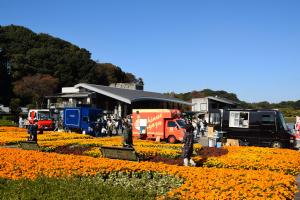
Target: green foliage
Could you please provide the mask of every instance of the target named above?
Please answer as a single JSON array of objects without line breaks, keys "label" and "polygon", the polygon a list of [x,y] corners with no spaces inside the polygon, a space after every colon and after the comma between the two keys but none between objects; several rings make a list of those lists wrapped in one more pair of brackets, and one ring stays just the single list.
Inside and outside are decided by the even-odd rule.
[{"label": "green foliage", "polygon": [[179,187],[183,182],[172,176],[160,175],[159,174],[150,172],[129,174],[118,172],[107,175],[100,175],[96,177],[59,178],[61,179],[41,177],[34,181],[24,179],[15,181],[12,180],[0,179],[0,195],[1,199],[50,199],[94,199],[151,199],[155,199],[157,195],[163,195],[172,188]]},{"label": "green foliage", "polygon": [[22,112],[21,107],[21,100],[18,98],[14,98],[12,99],[11,99],[9,107],[10,109],[10,113],[17,118],[18,114],[19,116],[21,112]]},{"label": "green foliage", "polygon": [[24,77],[20,80],[13,83],[14,87],[13,89],[15,94],[16,94],[22,97],[29,97],[32,101],[36,103],[35,107],[40,108],[38,107],[42,108],[43,103],[45,95],[52,95],[57,87],[58,83],[58,79],[55,78],[49,75],[35,74],[37,75]]},{"label": "green foliage", "polygon": [[14,121],[8,120],[1,120],[0,118],[0,126],[17,126],[17,125]]},{"label": "green foliage", "polygon": [[288,123],[295,123],[296,120],[295,117],[285,117],[285,122]]},{"label": "green foliage", "polygon": [[2,102],[7,105],[9,103],[9,99],[10,99],[12,95],[11,86],[11,79],[9,70],[9,66],[7,64],[7,58],[5,57],[3,49],[0,46],[0,87],[0,102]]},{"label": "green foliage", "polygon": [[[91,59],[91,53],[85,49],[81,48],[61,39],[43,33],[37,34],[26,28],[19,26],[12,25],[8,26],[0,26],[0,47],[2,51],[0,59],[1,63],[0,70],[4,71],[7,64],[11,67],[11,74],[3,73],[5,76],[5,81],[1,80],[5,83],[0,87],[10,89],[5,94],[12,94],[12,82],[16,82],[26,76],[33,76],[36,74],[48,74],[59,80],[58,85],[59,86],[55,92],[59,92],[59,88],[65,86],[73,86],[77,83],[83,82],[95,84],[102,84],[107,85],[113,82],[131,82],[138,81],[133,74],[123,72],[120,67],[107,63],[97,63]],[[22,101],[28,103],[32,103],[32,100],[28,100],[28,98],[23,98]],[[0,103],[5,102],[5,99],[0,99]]]},{"label": "green foliage", "polygon": [[228,93],[228,92],[222,90],[218,91],[216,91],[208,89],[205,89],[201,91],[194,91],[185,93],[181,93],[177,94],[173,92],[167,94],[173,97],[174,97],[187,101],[191,100],[193,98],[201,98],[209,96],[217,96],[221,98],[225,98],[234,101],[239,102],[239,99],[238,99],[236,94],[232,93]]}]

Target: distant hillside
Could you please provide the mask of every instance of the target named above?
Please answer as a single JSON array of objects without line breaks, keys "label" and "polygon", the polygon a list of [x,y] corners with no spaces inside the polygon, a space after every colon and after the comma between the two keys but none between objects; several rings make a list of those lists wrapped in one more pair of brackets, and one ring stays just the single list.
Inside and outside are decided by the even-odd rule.
[{"label": "distant hillside", "polygon": [[205,89],[201,91],[195,91],[184,93],[176,93],[172,92],[170,93],[166,93],[177,98],[179,98],[183,100],[188,101],[192,99],[193,98],[200,98],[210,96],[216,96],[238,102],[240,101],[237,97],[237,95],[233,93],[229,93],[225,91],[221,90],[220,91],[216,91],[208,89]]},{"label": "distant hillside", "polygon": [[[18,94],[13,94],[13,83],[27,76],[33,76],[37,74],[48,75],[58,80],[58,84],[55,90],[57,92],[63,86],[72,86],[80,82],[84,82],[107,85],[114,82],[134,82],[138,80],[133,74],[124,72],[121,68],[109,63],[97,63],[91,59],[91,53],[87,50],[72,44],[71,43],[44,33],[35,33],[24,27],[12,25],[8,26],[0,26],[0,104],[8,104],[11,98],[18,97]],[[30,103],[30,99],[22,98],[23,103]]]},{"label": "distant hillside", "polygon": [[200,98],[210,96],[217,96],[221,98],[224,98],[235,101],[238,103],[238,107],[240,108],[255,109],[279,109],[283,112],[286,117],[291,117],[300,116],[300,100],[296,101],[283,101],[279,103],[270,103],[266,101],[254,103],[248,103],[239,99],[236,94],[227,92],[222,90],[216,91],[208,89],[206,89],[199,91],[195,91],[183,93],[176,93],[172,92],[170,93],[166,93],[174,97],[179,98],[186,101],[191,101],[192,98]]}]

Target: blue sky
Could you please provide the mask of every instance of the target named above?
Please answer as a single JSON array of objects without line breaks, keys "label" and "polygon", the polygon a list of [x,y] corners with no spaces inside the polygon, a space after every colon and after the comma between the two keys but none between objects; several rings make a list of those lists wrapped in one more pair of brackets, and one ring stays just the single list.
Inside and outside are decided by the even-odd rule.
[{"label": "blue sky", "polygon": [[300,1],[254,0],[218,0],[179,1],[173,0],[132,0],[120,1],[114,0],[107,1],[95,0],[79,1],[63,0],[33,1],[1,0],[0,25],[8,25],[12,24],[25,26],[38,33],[47,33],[71,42],[90,51],[94,60],[113,63],[124,70],[144,79],[145,85],[145,90],[160,92],[186,92],[205,89],[223,90],[236,93],[240,99],[250,102],[266,101],[275,102],[300,99],[299,85],[300,79]]}]

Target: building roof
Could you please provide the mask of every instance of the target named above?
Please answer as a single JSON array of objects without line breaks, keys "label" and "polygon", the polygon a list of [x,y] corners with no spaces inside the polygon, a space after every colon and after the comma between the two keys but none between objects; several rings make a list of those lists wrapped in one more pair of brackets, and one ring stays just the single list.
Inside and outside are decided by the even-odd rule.
[{"label": "building roof", "polygon": [[[0,113],[3,114],[10,114],[10,108],[8,107],[6,107],[2,105],[0,105]],[[21,109],[21,114],[27,114],[28,112],[28,108],[24,107],[20,107]]]},{"label": "building roof", "polygon": [[209,99],[224,103],[233,105],[237,105],[238,103],[234,101],[227,99],[216,97],[210,96],[206,97],[209,98]]},{"label": "building roof", "polygon": [[207,97],[201,98],[193,98],[196,99],[205,99],[205,98],[220,102],[232,105],[237,105],[238,103],[234,101],[227,99],[218,97],[208,96]]},{"label": "building roof", "polygon": [[93,91],[101,94],[118,100],[126,103],[131,104],[134,102],[142,101],[147,100],[153,100],[171,102],[188,105],[192,105],[192,103],[188,102],[175,98],[173,98],[167,95],[159,94],[161,93],[150,92],[138,90],[134,90],[117,88],[100,85],[90,84],[84,83],[80,83],[76,85],[73,87],[78,88],[84,88],[90,91]]},{"label": "building roof", "polygon": [[84,98],[88,97],[93,93],[91,92],[80,92],[76,93],[61,93],[57,95],[51,96],[46,96],[46,98]]},{"label": "building roof", "polygon": [[3,113],[9,113],[10,111],[9,107],[5,107],[4,105],[0,105],[0,112]]}]

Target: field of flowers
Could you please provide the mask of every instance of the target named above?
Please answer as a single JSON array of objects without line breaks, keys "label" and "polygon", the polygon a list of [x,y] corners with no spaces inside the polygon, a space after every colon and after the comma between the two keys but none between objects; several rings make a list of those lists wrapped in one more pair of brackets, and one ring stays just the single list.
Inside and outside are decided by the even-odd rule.
[{"label": "field of flowers", "polygon": [[[38,135],[38,144],[43,148],[48,151],[52,151],[59,147],[71,145],[78,145],[84,147],[90,147],[113,146],[122,146],[122,142],[123,138],[121,136],[101,138],[96,138],[92,137],[92,136],[74,133],[58,132],[48,131],[43,134]],[[158,156],[162,157],[171,158],[180,158],[182,151],[182,144],[174,144],[158,143],[153,141],[149,141],[134,139],[134,147],[137,152],[141,157],[146,158]],[[26,140],[28,136],[26,129],[21,129],[13,127],[0,127],[0,145],[4,145],[15,144],[22,141]],[[87,151],[86,155],[91,155],[99,157],[101,156],[100,148],[94,148],[91,154]],[[195,144],[194,147],[195,151],[198,151],[203,147],[199,144]]]},{"label": "field of flowers", "polygon": [[174,176],[185,181],[182,185],[177,188],[171,190],[161,197],[162,199],[166,197],[170,198],[191,199],[225,199],[229,198],[236,199],[252,199],[256,198],[265,199],[293,199],[296,189],[296,183],[293,176],[284,174],[279,172],[272,172],[268,170],[261,170],[257,171],[249,170],[220,169],[208,168],[183,167],[159,163],[143,162],[138,163],[126,161],[105,159],[106,158],[95,158],[84,156],[77,156],[21,150],[14,149],[0,148],[0,177],[15,180],[25,178],[33,180],[41,176],[52,177],[106,176],[116,172],[134,175],[140,173],[157,173]]},{"label": "field of flowers", "polygon": [[[34,181],[40,177],[59,178],[84,177],[98,177],[107,182],[111,176],[112,183],[120,179],[122,183],[135,177],[154,177],[158,174],[162,178],[146,181],[151,184],[152,191],[158,191],[162,188],[167,188],[158,194],[161,199],[169,198],[184,199],[293,199],[297,189],[294,175],[300,174],[300,153],[294,150],[253,147],[235,147],[213,148],[203,147],[198,144],[194,146],[198,155],[194,158],[202,167],[187,167],[149,162],[133,162],[101,158],[100,146],[122,146],[122,137],[96,138],[86,135],[72,133],[54,132],[46,132],[38,136],[38,142],[42,149],[47,149],[51,151],[70,145],[82,147],[88,149],[82,154],[89,156],[69,155],[5,148],[6,145],[15,144],[26,139],[28,135],[26,130],[12,127],[0,127],[0,163],[0,177],[9,180],[19,180],[28,179]],[[146,157],[166,157],[170,159],[178,159],[181,154],[181,144],[168,144],[151,141],[134,140],[134,146],[139,155]],[[135,184],[140,185],[138,188],[143,186],[134,180]],[[162,183],[157,181],[162,179]]]},{"label": "field of flowers", "polygon": [[255,147],[235,147],[225,147],[220,149],[214,148],[204,148],[200,151],[201,157],[204,161],[203,160],[203,165],[207,167],[227,168],[236,169],[245,169],[260,170],[265,169],[273,171],[280,171],[286,174],[296,175],[300,173],[300,152],[294,150],[286,149],[267,148]]}]

